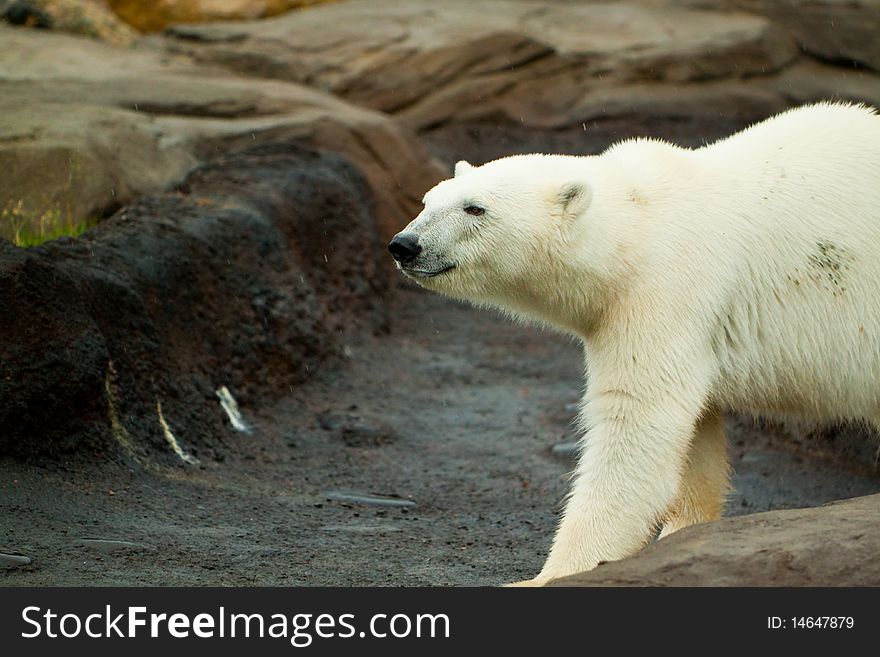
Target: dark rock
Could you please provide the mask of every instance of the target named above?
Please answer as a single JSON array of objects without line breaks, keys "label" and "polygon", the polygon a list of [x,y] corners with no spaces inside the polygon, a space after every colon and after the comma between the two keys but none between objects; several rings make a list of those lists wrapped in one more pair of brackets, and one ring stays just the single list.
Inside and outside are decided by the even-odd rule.
[{"label": "dark rock", "polygon": [[6,400],[0,407],[0,453],[39,458],[81,450],[106,451],[116,443],[135,461],[175,460],[156,408],[160,402],[165,422],[185,452],[190,445],[209,457],[231,431],[216,398],[206,398],[200,379],[217,387],[247,381],[270,398],[306,378],[321,365],[341,355],[340,331],[383,331],[388,317],[379,299],[386,293],[389,273],[374,217],[364,203],[367,187],[351,165],[340,158],[290,143],[259,146],[221,158],[193,172],[175,193],[143,198],[80,238],[23,250],[0,241],[0,397]]},{"label": "dark rock", "polygon": [[0,0],[0,20],[4,20],[12,25],[61,31],[89,37],[120,45],[128,45],[136,38],[136,32],[123,22],[100,0]]},{"label": "dark rock", "polygon": [[0,18],[8,22],[13,25],[34,27],[39,28],[48,28],[52,27],[52,21],[51,16],[36,3],[31,0],[8,0],[0,4]]}]

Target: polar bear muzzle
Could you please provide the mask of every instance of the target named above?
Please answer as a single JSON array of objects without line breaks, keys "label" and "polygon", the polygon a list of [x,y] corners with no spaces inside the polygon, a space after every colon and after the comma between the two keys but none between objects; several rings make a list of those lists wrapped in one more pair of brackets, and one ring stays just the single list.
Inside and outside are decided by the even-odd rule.
[{"label": "polar bear muzzle", "polygon": [[422,249],[418,242],[418,236],[412,234],[398,233],[391,241],[388,245],[388,249],[394,259],[402,265],[410,263],[418,256]]},{"label": "polar bear muzzle", "polygon": [[[412,232],[401,232],[394,237],[388,245],[388,249],[401,272],[412,278],[419,279],[433,278],[455,268],[455,264],[439,262],[433,257],[427,257],[423,253],[423,248],[419,242],[419,235]],[[422,259],[418,257],[422,254]]]}]

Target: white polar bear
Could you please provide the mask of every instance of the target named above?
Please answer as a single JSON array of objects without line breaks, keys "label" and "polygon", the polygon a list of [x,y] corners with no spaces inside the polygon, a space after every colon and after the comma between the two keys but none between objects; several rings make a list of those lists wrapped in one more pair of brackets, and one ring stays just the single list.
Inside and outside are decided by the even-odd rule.
[{"label": "white polar bear", "polygon": [[425,209],[388,245],[402,273],[429,289],[560,329],[582,339],[589,377],[580,415],[585,437],[574,481],[549,557],[533,585],[631,555],[651,540],[658,525],[664,535],[691,524],[720,518],[728,486],[729,468],[721,414],[728,410],[780,417],[805,417],[822,423],[855,418],[880,428],[880,115],[867,107],[824,103],[791,110],[709,146],[692,150],[649,139],[625,141],[596,156],[523,155],[504,158],[476,168],[460,161],[452,179],[440,183],[424,196]]}]

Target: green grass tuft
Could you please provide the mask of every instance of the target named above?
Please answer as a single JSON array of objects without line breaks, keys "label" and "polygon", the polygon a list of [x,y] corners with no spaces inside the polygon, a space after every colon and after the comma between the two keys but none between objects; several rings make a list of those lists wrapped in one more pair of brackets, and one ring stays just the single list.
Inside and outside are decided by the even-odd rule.
[{"label": "green grass tuft", "polygon": [[24,248],[36,246],[60,237],[76,237],[95,225],[98,221],[94,219],[76,219],[57,208],[51,208],[44,211],[40,214],[32,214],[22,211],[22,201],[12,208],[5,208],[0,211],[0,234],[13,242],[16,246]]}]

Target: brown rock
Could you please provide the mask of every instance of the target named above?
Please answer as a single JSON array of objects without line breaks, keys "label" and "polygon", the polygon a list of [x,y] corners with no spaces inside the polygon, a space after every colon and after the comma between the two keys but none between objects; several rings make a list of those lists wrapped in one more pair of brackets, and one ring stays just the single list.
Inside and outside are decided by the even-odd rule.
[{"label": "brown rock", "polygon": [[[873,72],[879,0],[845,3],[831,0],[776,2],[757,0],[647,0],[624,2],[557,3],[449,0],[440,10],[428,0],[399,3],[389,0],[351,0],[317,7],[261,22],[174,27],[163,41],[168,49],[245,74],[300,82],[333,92],[352,102],[387,112],[422,134],[444,133],[431,143],[442,142],[452,127],[502,125],[514,130],[565,130],[624,120],[649,133],[674,138],[720,120],[725,129],[737,129],[797,103],[826,98],[842,98],[880,104],[879,77]],[[434,151],[481,152],[477,144],[461,138],[454,147]],[[532,141],[528,138],[512,146],[517,149]]]},{"label": "brown rock", "polygon": [[198,160],[184,148],[161,148],[162,134],[147,116],[110,107],[98,107],[86,104],[54,102],[34,102],[18,95],[0,103],[0,111],[10,119],[0,121],[0,168],[5,172],[0,186],[0,236],[16,242],[24,235],[45,234],[60,226],[71,228],[82,222],[93,223],[143,193],[165,188],[182,177]]},{"label": "brown rock", "polygon": [[498,120],[554,128],[593,119],[592,98],[597,94],[642,83],[692,85],[721,80],[737,81],[778,71],[799,56],[794,39],[785,39],[764,16],[632,3],[550,4],[534,2],[485,2],[478,5],[460,0],[444,3],[442,13],[430,1],[402,3],[380,1],[335,3],[257,23],[188,27],[171,30],[168,47],[240,72],[305,82],[340,95],[353,102],[399,115],[407,124],[420,130],[448,122]]},{"label": "brown rock", "polygon": [[880,534],[876,530],[880,517],[880,494],[838,502],[820,508],[776,511],[732,518],[687,528],[649,546],[634,557],[601,565],[592,571],[552,581],[551,586],[880,586],[880,568],[876,556],[880,550]]},{"label": "brown rock", "polygon": [[163,29],[169,25],[179,23],[197,23],[209,21],[243,19],[248,20],[277,15],[291,10],[329,1],[324,0],[159,0],[108,0],[111,7],[126,22],[143,32],[151,32]]},{"label": "brown rock", "polygon": [[27,224],[32,228],[46,217],[70,223],[100,217],[145,193],[167,188],[204,158],[261,141],[293,138],[346,156],[360,169],[368,182],[383,235],[391,236],[417,213],[420,196],[445,174],[410,133],[376,112],[357,108],[313,89],[285,82],[245,79],[144,47],[122,49],[54,33],[0,28],[0,37],[7,46],[0,54],[0,161],[5,174],[0,184],[0,236],[13,239],[16,225]]}]

